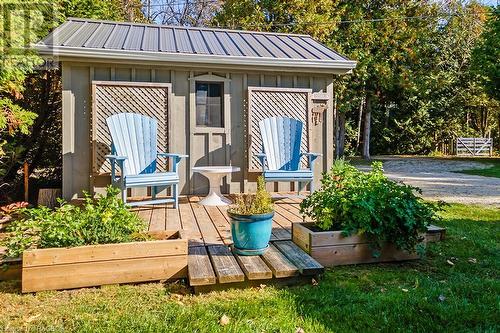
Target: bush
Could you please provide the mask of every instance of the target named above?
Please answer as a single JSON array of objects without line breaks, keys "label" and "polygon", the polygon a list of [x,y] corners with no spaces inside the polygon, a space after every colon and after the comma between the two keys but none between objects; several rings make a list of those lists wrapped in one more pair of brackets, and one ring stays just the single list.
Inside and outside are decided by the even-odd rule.
[{"label": "bush", "polygon": [[147,230],[146,224],[134,213],[129,211],[121,200],[117,196],[120,190],[109,186],[105,195],[99,195],[95,201],[89,194],[85,194],[84,204],[80,207],[62,202],[60,207],[54,210],[44,207],[28,209],[24,208],[20,210],[21,218],[11,224],[9,228],[10,233],[3,243],[7,248],[6,255],[10,257],[20,256],[24,250],[37,248],[68,247],[87,245],[129,242],[145,236],[140,234]]},{"label": "bush", "polygon": [[420,233],[426,232],[428,224],[436,222],[438,218],[436,214],[439,205],[427,202],[415,195],[415,192],[421,193],[420,189],[390,180],[383,175],[382,162],[373,162],[371,172],[367,173],[360,171],[345,161],[339,159],[333,166],[329,172],[324,174],[322,180],[322,187],[303,200],[300,207],[301,213],[310,217],[314,220],[317,227],[323,230],[341,230],[346,237],[355,233],[366,235],[374,251],[375,256],[379,254],[378,250],[387,242],[393,242],[398,249],[413,251],[421,239]]},{"label": "bush", "polygon": [[242,215],[253,215],[271,213],[274,209],[271,197],[269,193],[265,187],[265,182],[263,177],[259,176],[257,180],[257,190],[255,194],[248,194],[238,195],[236,199],[235,205],[229,209],[230,213]]}]

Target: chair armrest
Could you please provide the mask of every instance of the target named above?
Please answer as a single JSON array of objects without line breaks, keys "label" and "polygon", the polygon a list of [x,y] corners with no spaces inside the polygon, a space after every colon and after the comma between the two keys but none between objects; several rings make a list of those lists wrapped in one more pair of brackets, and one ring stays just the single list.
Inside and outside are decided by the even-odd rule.
[{"label": "chair armrest", "polygon": [[177,172],[178,168],[178,164],[179,164],[182,158],[186,158],[190,156],[189,155],[170,153],[163,153],[159,152],[161,153],[157,153],[157,156],[162,157],[172,158],[173,160],[172,170],[173,172]]},{"label": "chair armrest", "polygon": [[254,155],[259,159],[259,160],[262,165],[262,171],[265,171],[266,167],[266,163],[265,162],[267,158],[266,153],[258,153]]},{"label": "chair armrest", "polygon": [[156,154],[160,157],[181,158],[186,158],[190,156],[188,155],[181,154],[169,153],[160,153],[162,152]]},{"label": "chair armrest", "polygon": [[108,160],[112,161],[114,160],[121,161],[128,159],[129,158],[125,156],[111,155],[106,155],[105,158],[110,159]]},{"label": "chair armrest", "polygon": [[115,163],[117,163],[121,170],[120,182],[123,182],[124,176],[126,172],[125,173],[125,168],[124,161],[128,159],[126,156],[110,155],[106,155],[105,158],[109,159],[109,160],[111,164],[111,179],[114,184],[116,181],[116,168]]},{"label": "chair armrest", "polygon": [[301,156],[306,156],[310,157],[309,156],[317,158],[318,157],[323,155],[319,153],[306,152],[308,153],[301,153]]},{"label": "chair armrest", "polygon": [[303,153],[299,154],[302,156],[306,156],[308,159],[309,167],[311,170],[312,172],[313,168],[313,162],[320,156],[322,156],[322,154],[318,153],[306,152],[308,153]]}]

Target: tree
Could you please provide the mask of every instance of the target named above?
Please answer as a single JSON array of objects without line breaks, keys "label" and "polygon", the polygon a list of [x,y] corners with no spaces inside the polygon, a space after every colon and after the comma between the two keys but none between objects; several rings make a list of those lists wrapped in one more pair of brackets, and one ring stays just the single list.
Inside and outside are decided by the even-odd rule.
[{"label": "tree", "polygon": [[[36,32],[29,29],[24,29],[26,22],[31,20],[34,26],[41,26],[43,23],[43,14],[39,11],[45,8],[39,8],[35,11],[27,10],[28,6],[24,1],[18,0],[8,2],[0,2],[4,13],[4,19],[0,20],[0,50],[2,55],[0,77],[0,159],[6,154],[3,147],[7,144],[6,136],[13,136],[20,132],[24,134],[29,133],[29,129],[37,115],[22,107],[16,103],[22,96],[24,89],[24,81],[27,75],[34,71],[35,66],[42,63],[42,59],[33,52],[25,48],[26,45],[35,41],[37,37]],[[3,168],[0,168],[0,175],[4,172]]]},{"label": "tree", "polygon": [[[0,117],[0,139],[3,143],[4,153],[0,158],[0,181],[3,185],[0,189],[0,201],[15,196],[19,192],[21,179],[19,171],[24,161],[30,163],[30,175],[34,170],[47,182],[58,182],[60,178],[61,158],[61,83],[60,70],[56,68],[46,68],[38,65],[44,61],[31,51],[19,53],[20,47],[39,40],[47,35],[49,31],[60,24],[68,17],[82,17],[123,21],[133,17],[141,21],[145,20],[141,13],[141,0],[62,0],[40,7],[37,1],[29,1],[15,0],[17,4],[26,11],[14,11],[9,27],[2,21],[0,46],[5,50],[8,43],[19,47],[9,49],[18,53],[7,54],[3,64],[8,64],[0,72],[0,106],[2,110]],[[30,24],[29,39],[23,33],[26,21]],[[27,18],[27,11],[31,16]]]},{"label": "tree", "polygon": [[482,76],[481,83],[485,87],[488,95],[500,102],[500,17],[500,6],[497,6],[491,10],[491,16],[487,22],[478,44],[475,48],[472,55],[473,69],[474,72]]},{"label": "tree", "polygon": [[163,24],[186,26],[203,26],[207,24],[212,20],[214,15],[220,8],[223,1],[221,0],[192,0],[188,1],[170,0],[143,0],[143,12],[148,21]]}]

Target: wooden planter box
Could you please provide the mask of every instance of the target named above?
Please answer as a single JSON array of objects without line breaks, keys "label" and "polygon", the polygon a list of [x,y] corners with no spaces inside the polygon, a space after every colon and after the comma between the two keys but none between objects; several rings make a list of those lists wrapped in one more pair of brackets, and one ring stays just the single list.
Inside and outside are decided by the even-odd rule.
[{"label": "wooden planter box", "polygon": [[[354,264],[386,262],[418,259],[420,257],[415,253],[410,253],[396,249],[394,245],[390,244],[386,245],[381,251],[381,255],[377,258],[373,257],[372,253],[367,240],[364,236],[356,235],[345,237],[342,236],[340,231],[314,231],[309,228],[314,223],[292,223],[292,238],[295,243],[325,267]],[[440,241],[444,236],[444,229],[438,227],[432,226],[425,235],[425,242]]]},{"label": "wooden planter box", "polygon": [[188,252],[187,239],[182,238],[179,231],[163,231],[151,233],[154,237],[161,240],[138,242],[85,246],[69,248],[55,248],[31,250],[23,252],[22,265],[22,293],[30,292],[98,286],[102,285],[176,279],[187,277],[187,258]]},{"label": "wooden planter box", "polygon": [[[21,277],[22,263],[20,258],[9,258],[4,260],[0,260],[0,281],[14,280],[18,280],[22,278]],[[0,250],[0,254],[1,256],[1,252]]]}]

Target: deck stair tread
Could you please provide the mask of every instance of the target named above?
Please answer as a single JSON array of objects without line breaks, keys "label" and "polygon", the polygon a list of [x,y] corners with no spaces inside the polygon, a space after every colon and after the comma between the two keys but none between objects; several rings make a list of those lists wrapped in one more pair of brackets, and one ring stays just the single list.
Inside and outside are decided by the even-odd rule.
[{"label": "deck stair tread", "polygon": [[200,246],[196,247],[190,247],[188,251],[188,275],[191,286],[202,285],[211,285],[216,283],[216,276],[211,263],[210,259],[206,250],[205,246]]},{"label": "deck stair tread", "polygon": [[298,268],[282,253],[271,243],[269,249],[261,256],[263,260],[268,266],[271,270],[275,278],[281,278],[297,276],[299,272]]},{"label": "deck stair tread", "polygon": [[302,275],[313,275],[322,274],[325,268],[291,241],[278,241],[273,243],[299,270]]},{"label": "deck stair tread", "polygon": [[236,254],[234,255],[238,262],[245,275],[249,280],[253,280],[270,279],[272,278],[273,274],[271,270],[267,265],[261,258],[260,256],[243,256]]},{"label": "deck stair tread", "polygon": [[225,245],[214,245],[194,247],[189,248],[188,269],[189,282],[191,286],[206,286],[220,284],[230,284],[260,280],[264,281],[275,279],[279,280],[297,277],[301,275],[306,276],[321,274],[324,270],[323,266],[321,265],[291,241],[277,241],[271,243],[269,248],[262,256],[243,256],[232,253],[229,247]]},{"label": "deck stair tread", "polygon": [[209,255],[215,271],[219,283],[241,282],[245,280],[245,276],[236,259],[228,247],[224,245],[209,245],[208,248]]}]

